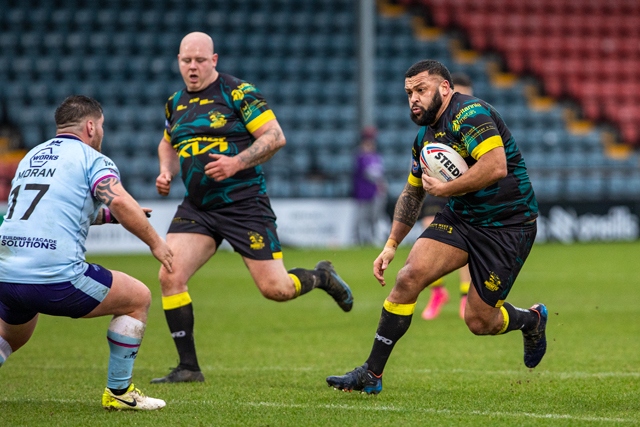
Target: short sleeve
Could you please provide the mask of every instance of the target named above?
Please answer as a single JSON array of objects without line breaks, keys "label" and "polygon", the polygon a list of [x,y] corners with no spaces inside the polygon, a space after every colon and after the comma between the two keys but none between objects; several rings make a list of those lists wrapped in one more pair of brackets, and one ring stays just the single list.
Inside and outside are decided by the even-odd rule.
[{"label": "short sleeve", "polygon": [[276,119],[275,115],[268,105],[264,97],[258,89],[252,84],[245,82],[241,82],[231,93],[232,100],[235,108],[240,113],[240,117],[247,130],[252,133],[266,123]]},{"label": "short sleeve", "polygon": [[95,196],[96,189],[99,184],[106,179],[111,178],[115,178],[120,182],[120,176],[118,168],[111,159],[104,155],[96,152],[97,156],[92,159],[90,159],[88,173],[89,181],[92,195]]},{"label": "short sleeve", "polygon": [[503,146],[503,142],[496,124],[488,108],[478,102],[464,106],[454,118],[451,124],[453,133],[459,137],[459,140],[465,144],[468,153],[477,161],[484,154],[499,146]]}]

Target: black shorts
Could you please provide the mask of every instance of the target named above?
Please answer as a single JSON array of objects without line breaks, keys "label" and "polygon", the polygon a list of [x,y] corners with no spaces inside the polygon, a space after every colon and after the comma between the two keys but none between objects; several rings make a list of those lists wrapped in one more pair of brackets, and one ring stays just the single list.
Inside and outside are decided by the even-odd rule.
[{"label": "black shorts", "polygon": [[469,255],[469,268],[473,284],[482,300],[494,307],[501,307],[508,295],[514,282],[530,252],[536,236],[537,225],[535,220],[529,223],[516,226],[494,227],[482,227],[472,226],[461,220],[449,208],[445,208],[442,212],[438,213],[433,221],[420,237],[425,238],[430,238],[466,251]]},{"label": "black shorts", "polygon": [[421,209],[418,219],[420,219],[431,216],[435,216],[439,212],[446,206],[448,202],[448,198],[444,197],[438,197],[427,194]]},{"label": "black shorts", "polygon": [[233,204],[226,207],[205,211],[198,208],[186,198],[180,203],[167,233],[195,233],[209,236],[214,239],[218,248],[224,239],[230,243],[234,250],[244,257],[256,260],[268,260],[282,258],[281,245],[276,232],[276,217],[271,207],[267,197],[259,197],[231,203]]}]

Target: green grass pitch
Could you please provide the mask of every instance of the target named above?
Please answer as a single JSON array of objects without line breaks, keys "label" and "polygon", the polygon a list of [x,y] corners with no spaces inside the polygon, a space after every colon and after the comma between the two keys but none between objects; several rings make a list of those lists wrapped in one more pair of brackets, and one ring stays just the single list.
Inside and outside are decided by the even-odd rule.
[{"label": "green grass pitch", "polygon": [[[165,399],[168,406],[161,411],[148,413],[114,413],[101,410],[100,397],[105,384],[108,349],[105,336],[109,318],[78,320],[42,316],[31,341],[8,359],[0,371],[0,426],[367,426],[607,426],[640,424],[640,293],[638,289],[640,242],[573,245],[536,245],[510,295],[509,301],[524,308],[541,301],[549,306],[548,353],[537,369],[529,370],[522,363],[522,338],[519,332],[497,337],[475,337],[458,317],[457,274],[445,278],[452,298],[438,319],[426,323],[418,316],[428,298],[428,291],[421,294],[410,330],[398,344],[385,370],[383,393],[377,396],[338,392],[326,386],[325,376],[343,373],[364,362],[369,352],[383,302],[391,287],[380,288],[370,272],[379,248],[340,250],[284,250],[286,267],[312,267],[320,259],[330,258],[354,291],[354,310],[344,314],[324,292],[317,290],[294,301],[278,303],[262,299],[237,253],[220,252],[190,281],[196,316],[196,341],[206,382],[201,384],[149,385],[149,379],[166,374],[178,359],[163,316],[157,277],[158,263],[150,256],[89,256],[89,261],[129,273],[147,283],[154,295],[146,335],[135,365],[134,382],[148,395]],[[391,284],[409,249],[401,248],[386,276]]]}]

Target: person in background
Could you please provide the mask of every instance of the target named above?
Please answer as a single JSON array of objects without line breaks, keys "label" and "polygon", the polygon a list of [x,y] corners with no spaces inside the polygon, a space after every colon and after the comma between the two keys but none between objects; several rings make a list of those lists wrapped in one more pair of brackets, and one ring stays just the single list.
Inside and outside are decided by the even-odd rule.
[{"label": "person in background", "polygon": [[319,261],[313,269],[295,268],[287,271],[284,266],[282,249],[276,230],[276,217],[271,207],[261,163],[266,162],[287,142],[275,115],[255,85],[216,70],[218,58],[211,36],[200,32],[187,34],[181,41],[178,57],[179,69],[186,87],[171,96],[165,106],[166,128],[158,147],[160,172],[155,182],[159,195],[168,196],[172,180],[180,172],[187,191],[168,229],[167,242],[175,254],[173,271],[161,266],[159,274],[165,316],[180,359],[178,366],[165,376],[153,379],[152,383],[200,382],[205,380],[197,359],[194,337],[194,312],[187,282],[216,252],[223,240],[227,240],[242,257],[255,283],[264,297],[276,301],[288,301],[318,288],[327,292],[345,313],[352,309],[353,299],[350,288],[338,275],[330,261]]},{"label": "person in background", "polygon": [[376,232],[379,221],[383,218],[387,191],[387,187],[384,175],[384,169],[382,157],[377,151],[376,142],[377,132],[374,127],[365,127],[362,132],[355,163],[353,178],[353,196],[356,202],[355,236],[355,243],[359,245],[368,245],[376,243]]},{"label": "person in background", "polygon": [[86,262],[84,245],[90,226],[118,222],[149,246],[153,255],[168,271],[172,271],[172,251],[147,220],[150,210],[141,208],[122,186],[117,166],[101,152],[104,116],[100,104],[87,96],[70,96],[55,110],[56,136],[32,149],[19,164],[12,186],[7,213],[0,229],[0,366],[30,339],[37,324],[39,313],[74,318],[90,318],[113,315],[107,331],[110,354],[106,387],[102,396],[102,405],[105,409],[128,410],[155,410],[165,406],[164,400],[147,397],[131,382],[134,362],[144,334],[151,297],[149,289],[140,281],[124,273]]},{"label": "person in background", "polygon": [[[422,313],[421,317],[425,320],[430,320],[435,319],[439,315],[442,308],[449,300],[449,296],[444,284],[443,278],[440,278],[429,286],[430,290],[430,298]],[[427,194],[419,217],[422,227],[425,229],[431,224],[435,216],[448,203],[448,198],[431,196]],[[460,296],[459,315],[463,320],[467,300],[467,296],[471,282],[471,278],[468,265],[465,265],[458,270],[459,276],[459,286]],[[469,76],[464,73],[452,73],[451,75],[454,91],[466,95],[473,96],[473,91],[472,82]]]},{"label": "person in background", "polygon": [[[394,258],[398,246],[415,225],[425,194],[449,198],[448,204],[415,242],[383,306],[370,353],[364,364],[343,375],[326,377],[328,386],[345,391],[357,390],[369,394],[381,393],[383,371],[395,345],[409,329],[418,297],[425,288],[439,278],[469,264],[472,280],[465,311],[465,324],[474,335],[499,335],[515,331],[523,333],[524,363],[527,368],[535,368],[545,355],[547,346],[546,333],[548,310],[544,304],[538,303],[526,309],[516,307],[505,301],[533,246],[537,230],[538,206],[523,157],[510,131],[497,111],[483,100],[455,92],[449,70],[436,60],[423,60],[412,65],[405,74],[405,87],[412,120],[420,127],[412,147],[412,162],[407,182],[397,201],[389,239],[373,264],[373,274],[382,286],[386,285],[384,273]],[[424,144],[435,141],[450,146],[461,155],[469,166],[468,171],[450,182],[442,182],[423,173],[419,159]],[[483,364],[480,359],[469,363]]]}]

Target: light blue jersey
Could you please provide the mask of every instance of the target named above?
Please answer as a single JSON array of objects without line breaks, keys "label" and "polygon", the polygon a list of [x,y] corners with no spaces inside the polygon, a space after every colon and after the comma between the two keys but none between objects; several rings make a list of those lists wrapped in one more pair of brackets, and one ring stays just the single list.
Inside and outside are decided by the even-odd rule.
[{"label": "light blue jersey", "polygon": [[120,178],[115,164],[107,157],[71,135],[60,135],[33,148],[21,161],[14,178],[4,221],[0,227],[0,281],[18,283],[55,283],[72,280],[83,274],[87,267],[85,260],[85,241],[91,224],[95,219],[102,205],[95,197],[96,188],[101,181],[110,177]]}]

